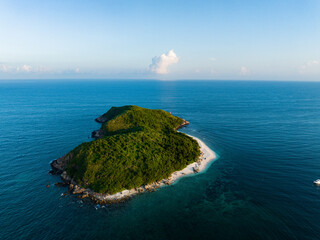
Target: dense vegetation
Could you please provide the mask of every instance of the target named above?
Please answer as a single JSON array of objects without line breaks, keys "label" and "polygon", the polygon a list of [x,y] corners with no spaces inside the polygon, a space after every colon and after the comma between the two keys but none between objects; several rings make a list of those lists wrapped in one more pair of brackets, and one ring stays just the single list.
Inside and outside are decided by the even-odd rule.
[{"label": "dense vegetation", "polygon": [[104,137],[91,142],[81,144],[72,151],[73,157],[67,166],[67,173],[77,181],[82,186],[101,193],[115,193],[122,190],[136,187],[166,178],[173,172],[182,169],[192,162],[196,161],[199,156],[200,152],[198,144],[195,140],[182,133],[177,132],[176,129],[183,121],[182,119],[174,116],[162,110],[152,110],[143,108],[136,106],[125,106],[123,107],[112,107],[104,116],[106,122],[102,124],[101,128],[104,132]]}]

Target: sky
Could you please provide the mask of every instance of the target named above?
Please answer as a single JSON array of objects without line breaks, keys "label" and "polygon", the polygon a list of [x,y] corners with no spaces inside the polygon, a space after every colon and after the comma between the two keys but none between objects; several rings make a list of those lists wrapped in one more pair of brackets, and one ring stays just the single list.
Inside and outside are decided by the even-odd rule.
[{"label": "sky", "polygon": [[182,0],[137,0],[133,1],[117,0],[110,1],[36,0],[21,1],[15,0],[0,0],[0,79],[149,79],[172,80],[279,80],[320,81],[320,0],[270,0],[266,1],[252,0],[202,0],[196,1]]}]

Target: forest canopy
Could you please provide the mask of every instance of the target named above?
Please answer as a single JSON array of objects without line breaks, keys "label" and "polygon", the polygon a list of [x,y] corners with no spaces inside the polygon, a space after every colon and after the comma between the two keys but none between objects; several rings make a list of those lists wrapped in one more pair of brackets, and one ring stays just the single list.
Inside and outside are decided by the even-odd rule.
[{"label": "forest canopy", "polygon": [[112,194],[127,189],[131,189],[137,187],[167,178],[174,172],[182,169],[199,158],[200,152],[197,141],[183,133],[177,132],[177,128],[186,122],[182,119],[162,110],[154,110],[143,108],[136,106],[124,106],[122,107],[113,107],[106,113],[100,117],[102,123],[101,130],[103,133],[103,137],[90,142],[83,143],[70,152],[73,156],[66,169],[67,173],[80,185],[85,188],[89,188],[96,192]]}]

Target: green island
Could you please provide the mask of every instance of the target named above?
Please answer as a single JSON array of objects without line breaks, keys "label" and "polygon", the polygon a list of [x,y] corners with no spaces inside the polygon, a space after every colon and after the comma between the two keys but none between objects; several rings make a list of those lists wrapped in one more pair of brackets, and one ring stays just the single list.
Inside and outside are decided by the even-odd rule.
[{"label": "green island", "polygon": [[200,153],[199,145],[197,141],[185,134],[177,131],[178,128],[188,124],[184,119],[174,116],[167,112],[162,110],[152,110],[132,105],[120,107],[113,107],[106,113],[95,120],[102,123],[100,130],[96,131],[92,134],[96,139],[90,142],[86,142],[81,144],[64,156],[51,163],[52,169],[51,173],[56,174],[64,173],[81,187],[85,189],[90,189],[96,193],[107,194],[113,194],[128,189],[132,189],[168,178],[174,172],[182,169],[199,159]]}]

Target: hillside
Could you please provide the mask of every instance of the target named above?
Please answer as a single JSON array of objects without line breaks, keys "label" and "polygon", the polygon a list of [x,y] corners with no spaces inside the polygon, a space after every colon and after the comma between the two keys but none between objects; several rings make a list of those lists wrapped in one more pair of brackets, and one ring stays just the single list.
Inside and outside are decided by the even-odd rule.
[{"label": "hillside", "polygon": [[162,110],[155,110],[147,109],[136,106],[125,106],[121,107],[112,107],[109,111],[95,120],[102,123],[100,131],[100,138],[93,141],[81,144],[64,157],[65,167],[67,174],[81,186],[85,188],[89,188],[98,193],[107,193],[112,194],[126,189],[130,189],[144,185],[167,178],[171,173],[182,169],[199,158],[200,152],[198,142],[183,133],[175,131],[178,127],[187,123],[186,121],[169,113]]}]

